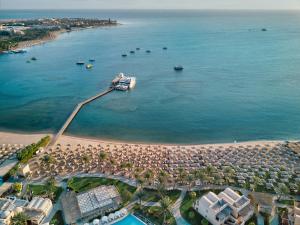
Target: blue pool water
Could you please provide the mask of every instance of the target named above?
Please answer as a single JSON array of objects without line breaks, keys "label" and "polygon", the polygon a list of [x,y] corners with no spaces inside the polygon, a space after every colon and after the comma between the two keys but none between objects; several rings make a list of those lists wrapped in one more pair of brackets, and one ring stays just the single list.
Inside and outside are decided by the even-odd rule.
[{"label": "blue pool water", "polygon": [[[132,92],[114,92],[85,107],[74,120],[67,133],[80,136],[88,136],[127,141],[181,143],[203,143],[240,141],[264,139],[298,139],[300,132],[300,22],[300,13],[296,11],[257,11],[99,11],[95,10],[77,11],[0,11],[0,18],[81,17],[117,18],[123,25],[116,27],[85,30],[61,35],[57,40],[29,49],[28,53],[23,55],[0,55],[0,130],[6,130],[28,132],[56,132],[78,102],[107,88],[115,74],[121,72],[133,74],[137,77],[137,86]],[[86,61],[90,58],[97,59],[91,72],[74,64],[81,59]],[[126,58],[122,58],[121,54],[140,46],[141,50]],[[173,72],[173,65],[181,64],[185,67],[183,72]],[[37,58],[37,62],[25,63],[33,55]],[[145,54],[146,49],[152,50],[152,54]],[[167,52],[162,50],[162,46],[168,46]],[[262,32],[261,28],[267,28],[268,32]]]},{"label": "blue pool water", "polygon": [[144,225],[144,223],[143,223],[138,219],[134,216],[130,214],[130,215],[127,216],[127,217],[120,221],[114,224],[117,225]]}]

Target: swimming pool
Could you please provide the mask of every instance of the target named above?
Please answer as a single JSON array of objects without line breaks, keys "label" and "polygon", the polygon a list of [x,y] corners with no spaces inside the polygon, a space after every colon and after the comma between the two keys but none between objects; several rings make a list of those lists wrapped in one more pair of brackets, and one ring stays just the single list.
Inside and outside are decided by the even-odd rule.
[{"label": "swimming pool", "polygon": [[122,220],[114,224],[115,225],[146,225],[134,216],[130,214],[131,215],[129,215]]}]

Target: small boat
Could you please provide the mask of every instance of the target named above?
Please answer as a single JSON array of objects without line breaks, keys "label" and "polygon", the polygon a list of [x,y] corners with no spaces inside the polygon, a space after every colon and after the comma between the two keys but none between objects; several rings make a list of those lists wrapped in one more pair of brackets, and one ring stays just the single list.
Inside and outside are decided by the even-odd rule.
[{"label": "small boat", "polygon": [[132,54],[134,54],[136,52],[132,50],[132,51],[129,52]]},{"label": "small boat", "polygon": [[264,32],[268,30],[266,28],[262,28],[262,29],[260,30]]},{"label": "small boat", "polygon": [[89,59],[89,62],[95,62],[95,59]]},{"label": "small boat", "polygon": [[167,47],[163,47],[163,50],[167,50],[168,48]]},{"label": "small boat", "polygon": [[177,71],[181,71],[185,68],[182,67],[184,66],[178,65],[174,67],[174,70]]},{"label": "small boat", "polygon": [[136,50],[140,50],[139,46],[137,49],[136,47]]},{"label": "small boat", "polygon": [[87,64],[86,67],[86,69],[90,69],[94,67],[93,66],[92,64]]},{"label": "small boat", "polygon": [[127,57],[127,54],[122,54],[122,57]]},{"label": "small boat", "polygon": [[31,60],[36,61],[38,59],[36,57],[32,57]]},{"label": "small boat", "polygon": [[20,49],[18,50],[12,50],[12,53],[17,54],[22,54],[28,52],[24,49]]},{"label": "small boat", "polygon": [[26,63],[31,63],[31,61],[29,60],[27,60]]},{"label": "small boat", "polygon": [[86,63],[83,61],[79,61],[75,63],[78,65],[84,65]]},{"label": "small boat", "polygon": [[146,53],[151,53],[151,51],[150,50],[146,50]]}]

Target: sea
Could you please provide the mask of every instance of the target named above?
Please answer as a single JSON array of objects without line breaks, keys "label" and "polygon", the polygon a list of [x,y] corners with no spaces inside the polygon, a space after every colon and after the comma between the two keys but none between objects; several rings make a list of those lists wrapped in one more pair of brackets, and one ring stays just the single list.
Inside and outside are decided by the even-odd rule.
[{"label": "sea", "polygon": [[[115,91],[85,106],[79,113],[65,133],[69,135],[130,142],[186,144],[215,143],[258,140],[284,140],[299,139],[300,135],[300,11],[249,11],[179,10],[12,10],[0,10],[0,19],[23,18],[74,17],[113,19],[119,20],[119,26],[90,29],[61,34],[56,40],[32,47],[24,54],[0,54],[0,130],[31,133],[48,132],[54,133],[58,131],[77,104],[87,98],[107,89],[115,76],[121,72],[135,76],[137,80],[136,88],[127,92]],[[91,58],[95,59],[93,70],[75,64],[79,60],[87,61]],[[184,71],[176,72],[173,68],[177,65],[183,65]],[[37,57],[36,61],[26,62],[32,57]],[[121,57],[122,53],[127,53],[128,57]],[[128,53],[137,48],[134,54]],[[145,50],[152,50],[149,55]]]}]

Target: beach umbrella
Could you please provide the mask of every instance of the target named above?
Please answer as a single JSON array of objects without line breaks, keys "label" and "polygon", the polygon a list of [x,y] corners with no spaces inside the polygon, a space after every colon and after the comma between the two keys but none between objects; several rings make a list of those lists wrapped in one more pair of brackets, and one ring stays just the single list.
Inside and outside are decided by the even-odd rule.
[{"label": "beach umbrella", "polygon": [[93,225],[99,225],[100,224],[100,220],[98,219],[94,219],[93,221]]}]

